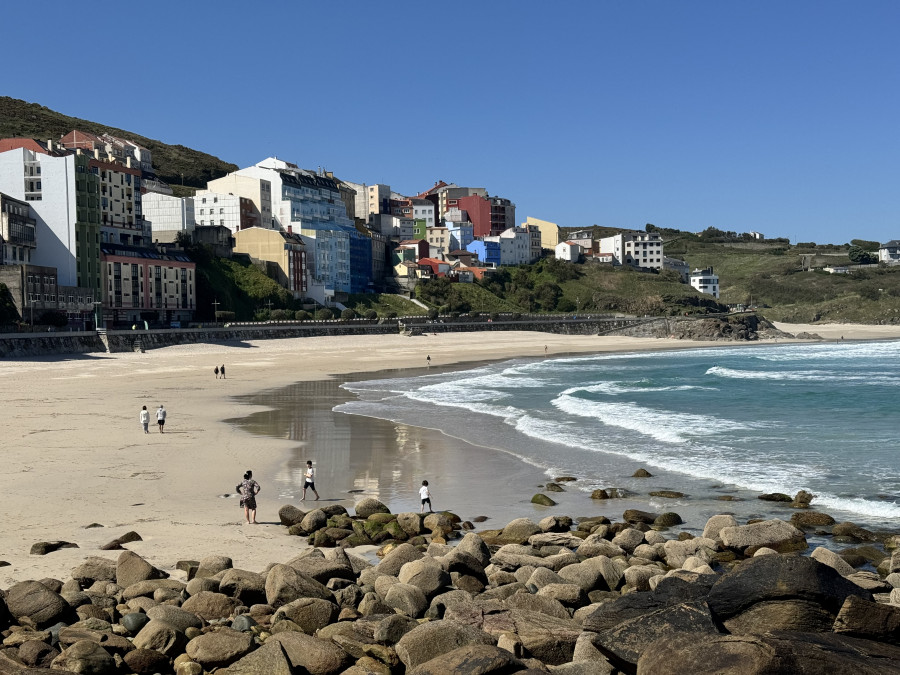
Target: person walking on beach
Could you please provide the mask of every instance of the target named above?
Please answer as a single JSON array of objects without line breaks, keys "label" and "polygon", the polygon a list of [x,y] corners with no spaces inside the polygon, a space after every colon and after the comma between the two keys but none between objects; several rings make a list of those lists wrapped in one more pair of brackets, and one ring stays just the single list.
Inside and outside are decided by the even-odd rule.
[{"label": "person walking on beach", "polygon": [[216,379],[219,379],[219,368],[217,365],[214,369],[214,371]]},{"label": "person walking on beach", "polygon": [[242,482],[236,486],[236,491],[241,495],[240,504],[244,509],[245,517],[245,524],[257,524],[256,517],[256,511],[257,507],[256,500],[256,496],[261,490],[260,486],[252,477],[252,470],[247,470],[244,475]]},{"label": "person walking on beach", "polygon": [[150,418],[150,414],[145,404],[140,412],[140,422],[142,426],[144,433],[147,434],[149,433],[148,427]]},{"label": "person walking on beach", "polygon": [[316,491],[315,482],[315,470],[312,465],[312,461],[308,459],[304,479],[304,484],[300,501],[305,501],[307,489],[311,489],[315,495],[315,501],[320,499],[319,493]]},{"label": "person walking on beach", "polygon": [[431,360],[430,355],[427,355],[426,359],[427,365],[428,366],[430,367]]},{"label": "person walking on beach", "polygon": [[421,507],[420,512],[424,512],[425,505],[427,504],[429,508],[429,512],[432,513],[431,496],[428,485],[429,485],[428,480],[423,480],[419,491],[421,500]]},{"label": "person walking on beach", "polygon": [[226,365],[222,364],[219,370],[220,370],[222,379],[225,379],[225,366]]},{"label": "person walking on beach", "polygon": [[156,413],[157,421],[160,433],[164,433],[164,427],[166,419],[167,412],[161,403]]}]

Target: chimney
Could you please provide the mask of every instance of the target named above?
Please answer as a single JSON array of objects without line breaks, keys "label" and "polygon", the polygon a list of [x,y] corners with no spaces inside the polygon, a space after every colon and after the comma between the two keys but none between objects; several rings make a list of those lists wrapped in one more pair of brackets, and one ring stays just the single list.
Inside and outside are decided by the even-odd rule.
[{"label": "chimney", "polygon": [[289,224],[287,227],[287,230],[288,234],[293,234],[292,227],[293,226]]},{"label": "chimney", "polygon": [[98,160],[100,159],[100,152],[99,148],[95,148],[94,151],[94,158]]},{"label": "chimney", "polygon": [[132,158],[133,157],[129,156],[127,157],[126,158],[126,165],[128,168],[132,168]]},{"label": "chimney", "polygon": [[53,151],[53,140],[51,139],[50,138],[47,142],[47,147],[48,151]]}]

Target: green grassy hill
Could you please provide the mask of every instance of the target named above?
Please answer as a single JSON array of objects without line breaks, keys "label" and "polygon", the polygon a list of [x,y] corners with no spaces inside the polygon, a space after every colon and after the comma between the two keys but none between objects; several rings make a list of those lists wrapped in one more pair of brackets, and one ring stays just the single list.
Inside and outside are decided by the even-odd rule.
[{"label": "green grassy hill", "polygon": [[214,156],[180,145],[171,145],[128,131],[90,121],[68,116],[40,105],[8,97],[0,97],[0,138],[17,137],[28,137],[43,140],[57,140],[63,135],[75,129],[97,134],[107,133],[137,142],[151,150],[155,169],[160,179],[168,183],[181,185],[183,176],[184,185],[205,188],[207,182],[239,168],[235,165],[228,163]]}]

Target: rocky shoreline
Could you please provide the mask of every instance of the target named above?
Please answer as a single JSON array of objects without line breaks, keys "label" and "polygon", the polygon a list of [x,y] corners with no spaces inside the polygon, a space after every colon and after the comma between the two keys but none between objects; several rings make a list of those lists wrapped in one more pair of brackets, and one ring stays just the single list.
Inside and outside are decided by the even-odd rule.
[{"label": "rocky shoreline", "polygon": [[[521,517],[498,529],[475,531],[476,525],[448,512],[392,514],[383,503],[367,497],[356,504],[353,516],[338,504],[305,512],[286,504],[278,515],[290,534],[308,537],[311,545],[290,560],[255,571],[236,569],[225,555],[180,562],[171,576],[124,547],[139,534],[110,542],[109,549],[123,549],[116,560],[89,556],[66,580],[46,579],[19,582],[3,592],[0,672],[33,675],[50,672],[269,675],[347,675],[559,673],[589,675],[619,673],[894,673],[900,668],[900,535],[879,535],[849,523],[831,525],[833,536],[862,544],[839,554],[820,546],[808,558],[805,530],[778,519],[739,524],[730,514],[711,517],[698,538],[683,532],[668,538],[657,514],[630,509],[618,523],[601,516],[575,520],[552,514],[537,522]],[[368,562],[351,549],[363,543],[379,544],[377,565]],[[33,552],[53,551],[52,543]]]}]

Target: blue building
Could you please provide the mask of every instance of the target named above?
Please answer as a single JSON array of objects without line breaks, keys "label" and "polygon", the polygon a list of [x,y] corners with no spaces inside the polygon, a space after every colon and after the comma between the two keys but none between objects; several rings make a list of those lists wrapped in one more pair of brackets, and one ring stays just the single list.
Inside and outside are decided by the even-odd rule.
[{"label": "blue building", "polygon": [[473,241],[464,249],[475,254],[484,264],[489,265],[499,266],[501,262],[501,251],[499,238],[493,237],[487,237]]}]

